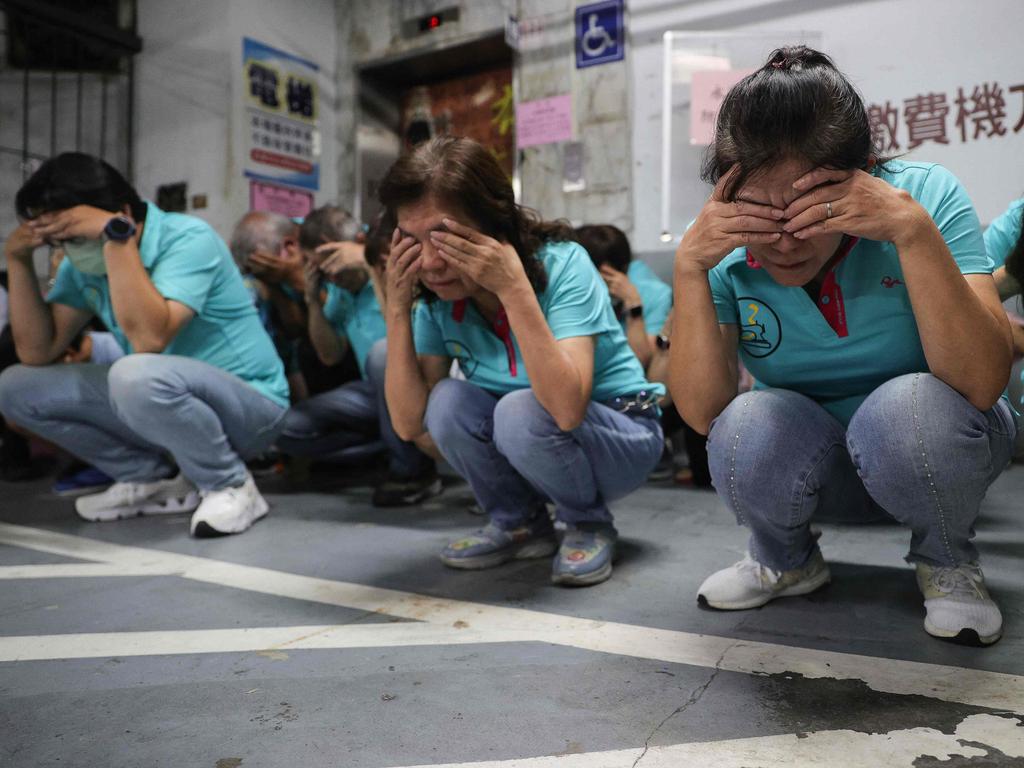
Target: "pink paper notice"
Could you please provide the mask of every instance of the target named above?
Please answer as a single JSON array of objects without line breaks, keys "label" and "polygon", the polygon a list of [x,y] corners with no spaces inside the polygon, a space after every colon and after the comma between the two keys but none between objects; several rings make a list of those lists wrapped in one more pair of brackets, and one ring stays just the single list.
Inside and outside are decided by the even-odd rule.
[{"label": "pink paper notice", "polygon": [[691,84],[690,145],[708,145],[713,142],[715,125],[719,109],[729,89],[754,69],[742,69],[740,70],[725,70],[693,72]]},{"label": "pink paper notice", "polygon": [[572,101],[571,94],[563,94],[557,96],[518,104],[516,108],[517,147],[521,148],[563,141],[572,140]]},{"label": "pink paper notice", "polygon": [[303,218],[314,208],[314,195],[310,192],[278,186],[255,180],[250,180],[250,210],[276,212],[292,218]]}]

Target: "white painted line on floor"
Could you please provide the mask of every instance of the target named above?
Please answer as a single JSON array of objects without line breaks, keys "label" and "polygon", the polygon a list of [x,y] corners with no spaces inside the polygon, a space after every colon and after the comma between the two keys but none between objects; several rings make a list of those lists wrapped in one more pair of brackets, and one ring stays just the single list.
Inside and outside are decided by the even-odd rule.
[{"label": "white painted line on floor", "polygon": [[66,563],[62,564],[31,564],[11,566],[0,566],[0,580],[70,578],[147,576],[172,575],[173,571],[162,568],[143,566],[134,567],[120,564],[98,563]]},{"label": "white painted line on floor", "polygon": [[[678,768],[682,766],[714,766],[718,768],[834,768],[839,765],[845,768],[913,768],[915,761],[926,754],[944,763],[959,755],[966,760],[986,757],[990,750],[963,742],[987,745],[1001,751],[1011,759],[1024,757],[1024,728],[1019,727],[1016,720],[988,715],[974,715],[963,720],[952,735],[929,728],[914,728],[881,733],[866,733],[848,730],[830,730],[804,734],[794,734],[650,747],[645,754],[642,749],[634,749],[479,762],[419,765],[405,768],[624,768],[633,765],[642,754],[637,768]],[[982,761],[977,764],[995,765],[995,762]]]},{"label": "white painted line on floor", "polygon": [[[424,622],[444,630],[412,644],[462,644],[466,630],[503,642],[542,642],[612,654],[746,673],[782,674],[791,671],[811,678],[860,679],[875,691],[915,695],[1011,711],[1024,711],[1024,677],[994,672],[749,641],[567,616],[544,612],[437,598],[161,551],[125,546],[20,526],[0,523],[0,543],[130,567],[162,568],[183,578],[288,598],[321,603]],[[389,624],[366,625],[392,637]]]},{"label": "white painted line on floor", "polygon": [[402,623],[248,628],[69,634],[0,637],[0,662],[15,662],[70,659],[237,652],[286,653],[293,650],[310,650],[469,644],[497,642],[496,634],[470,631],[457,632],[437,625],[412,622]]}]

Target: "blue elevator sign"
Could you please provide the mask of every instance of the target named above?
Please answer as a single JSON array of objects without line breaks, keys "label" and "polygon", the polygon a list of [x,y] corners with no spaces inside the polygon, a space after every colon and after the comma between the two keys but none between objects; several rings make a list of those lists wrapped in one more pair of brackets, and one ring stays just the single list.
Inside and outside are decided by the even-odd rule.
[{"label": "blue elevator sign", "polygon": [[576,41],[576,67],[581,68],[620,60],[624,59],[625,37],[623,0],[605,0],[577,7],[575,13]]}]

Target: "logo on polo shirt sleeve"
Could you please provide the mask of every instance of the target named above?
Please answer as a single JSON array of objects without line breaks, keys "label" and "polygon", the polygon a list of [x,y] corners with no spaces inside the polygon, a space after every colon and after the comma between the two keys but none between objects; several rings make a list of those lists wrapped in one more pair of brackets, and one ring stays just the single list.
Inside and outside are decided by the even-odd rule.
[{"label": "logo on polo shirt sleeve", "polygon": [[753,357],[762,358],[771,355],[780,345],[782,338],[781,321],[773,309],[765,302],[755,297],[743,296],[737,298],[738,315],[740,319],[739,342],[745,353]]}]

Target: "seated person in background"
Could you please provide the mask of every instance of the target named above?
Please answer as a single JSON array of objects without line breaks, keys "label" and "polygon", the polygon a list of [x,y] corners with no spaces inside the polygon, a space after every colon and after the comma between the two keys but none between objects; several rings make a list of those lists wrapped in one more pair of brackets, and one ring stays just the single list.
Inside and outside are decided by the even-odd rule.
[{"label": "seated person in background", "polygon": [[[1024,197],[1013,202],[1004,213],[992,221],[984,233],[986,249],[996,268],[993,274],[1000,297],[1003,301],[1021,295],[1024,275],[1024,239],[1021,235],[1024,224]],[[1014,312],[1008,312],[1016,357],[1024,356],[1024,318]]]},{"label": "seated person in background", "polygon": [[[284,453],[326,461],[344,461],[347,456],[366,456],[354,448],[386,449],[388,456],[388,478],[376,487],[371,502],[376,506],[404,506],[418,503],[442,491],[434,463],[411,443],[401,440],[393,429],[384,396],[384,371],[386,359],[386,325],[380,308],[384,305],[382,263],[390,247],[391,223],[382,230],[379,222],[365,244],[349,241],[323,244],[307,254],[305,299],[308,305],[309,337],[323,364],[334,365],[351,345],[363,377],[295,405],[289,412],[277,444]],[[317,223],[316,212],[308,220]]]},{"label": "seated person in background", "polygon": [[231,253],[251,288],[261,322],[271,337],[284,365],[292,399],[297,401],[306,397],[306,385],[298,363],[299,345],[306,334],[306,311],[303,299],[304,289],[303,257],[299,244],[299,225],[284,215],[272,212],[253,211],[242,217],[234,228],[230,243]]},{"label": "seated person in background", "polygon": [[[672,305],[672,288],[665,283],[643,262],[633,258],[628,238],[619,228],[609,225],[586,225],[576,229],[576,239],[587,251],[608,287],[614,309],[632,350],[643,366],[650,380],[664,383],[667,370],[667,344],[670,333],[666,331]],[[680,484],[708,487],[711,481],[707,471],[706,439],[686,424],[671,403],[670,394],[662,399],[662,424],[665,440],[662,457],[648,479],[661,480],[674,476]],[[683,430],[690,467],[675,473],[672,436]]]},{"label": "seated person in background", "polygon": [[[5,250],[9,267],[11,323],[21,363],[0,374],[0,412],[12,421],[54,443],[117,480],[108,490],[76,499],[76,512],[86,520],[113,520],[130,516],[195,510],[191,523],[192,535],[207,536],[242,532],[269,510],[246,468],[244,458],[261,453],[276,437],[287,408],[288,392],[282,367],[225,245],[205,222],[190,216],[167,213],[144,201],[116,170],[100,159],[78,153],[66,153],[46,161],[16,194],[16,209],[22,222],[6,240]],[[110,366],[85,364],[53,365],[92,316],[99,316],[128,354]],[[33,267],[32,253],[44,243],[62,246],[68,255],[57,272],[55,284],[44,302]]]},{"label": "seated person in background", "polygon": [[[961,184],[941,165],[878,159],[862,98],[827,56],[802,46],[774,51],[766,64],[731,88],[723,103],[703,176],[715,189],[677,249],[669,384],[684,418],[708,435],[709,465],[719,497],[751,531],[746,559],[707,578],[698,590],[699,601],[718,609],[749,609],[779,597],[811,593],[831,579],[810,523],[815,514],[846,522],[894,519],[911,528],[910,554],[924,598],[926,631],[937,637],[989,645],[1001,637],[1002,615],[987,591],[972,538],[981,500],[1010,457],[1017,428],[1013,411],[1002,397],[1011,365],[1010,331],[991,274],[977,216]],[[755,390],[737,396],[737,350],[757,383]]]},{"label": "seated person in background", "polygon": [[665,323],[672,305],[672,288],[658,278],[646,264],[633,258],[629,242],[624,232],[611,225],[586,225],[576,229],[575,238],[585,249],[602,276],[612,298],[612,305],[631,348],[646,371],[655,351],[656,338]]},{"label": "seated person in background", "polygon": [[[617,534],[607,502],[631,492],[642,483],[662,452],[662,434],[656,402],[664,387],[649,384],[615,317],[606,287],[567,223],[543,222],[516,204],[510,182],[490,152],[471,139],[443,137],[422,144],[395,162],[383,181],[379,196],[398,223],[386,272],[388,340],[386,376],[387,401],[397,434],[410,441],[428,432],[443,457],[469,484],[490,522],[484,529],[448,544],[440,558],[452,568],[482,569],[514,559],[550,556],[557,548],[551,579],[557,584],[590,585],[610,578]],[[551,500],[566,531],[559,548],[545,504]],[[453,359],[457,359],[465,380],[448,377]],[[414,294],[421,283],[424,296],[412,315]]]}]

